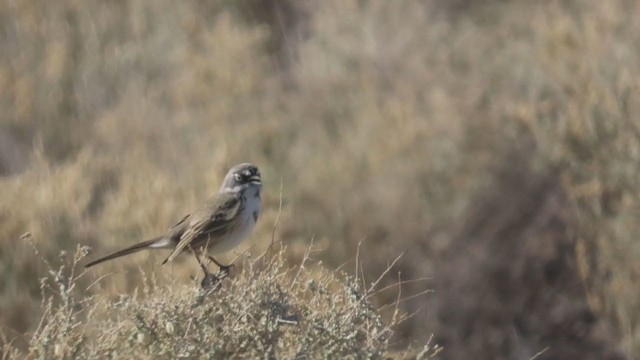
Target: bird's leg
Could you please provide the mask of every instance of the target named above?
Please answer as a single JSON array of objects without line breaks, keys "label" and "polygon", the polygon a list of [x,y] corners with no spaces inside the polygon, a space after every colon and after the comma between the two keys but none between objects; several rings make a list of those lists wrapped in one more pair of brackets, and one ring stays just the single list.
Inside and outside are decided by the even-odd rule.
[{"label": "bird's leg", "polygon": [[235,267],[234,266],[233,264],[228,265],[224,265],[219,262],[214,258],[211,256],[207,255],[207,258],[216,264],[219,268],[219,272],[224,274],[227,275],[229,274],[231,268]]},{"label": "bird's leg", "polygon": [[211,290],[216,289],[220,282],[221,278],[210,272],[203,262],[200,255],[198,251],[192,248],[192,251],[204,273],[204,276],[201,282],[201,287],[206,290]]},{"label": "bird's leg", "polygon": [[196,250],[192,249],[192,254],[193,252],[194,256],[198,262],[198,263],[205,274],[205,275],[210,273],[208,269],[201,259],[201,255],[200,257],[199,254]]},{"label": "bird's leg", "polygon": [[209,242],[211,239],[210,237],[205,244],[204,248],[202,249],[201,247],[202,254],[205,256],[219,267],[219,270],[218,274],[221,274],[223,278],[224,277],[228,276],[230,270],[233,266],[232,264],[230,265],[224,265],[211,256],[207,254],[207,251],[209,247]]}]

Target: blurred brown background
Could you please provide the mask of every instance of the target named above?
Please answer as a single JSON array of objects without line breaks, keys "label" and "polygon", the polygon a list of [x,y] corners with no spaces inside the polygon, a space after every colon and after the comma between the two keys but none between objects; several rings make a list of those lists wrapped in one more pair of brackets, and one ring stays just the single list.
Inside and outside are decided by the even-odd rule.
[{"label": "blurred brown background", "polygon": [[[423,342],[433,333],[445,359],[529,359],[543,351],[537,359],[640,359],[640,246],[636,240],[639,233],[640,95],[640,3],[626,0],[510,1],[487,0],[375,1],[170,1],[0,0],[0,323],[3,333],[19,342],[39,321],[41,261],[19,236],[31,231],[43,256],[54,262],[60,249],[72,251],[78,243],[93,246],[93,257],[161,232],[216,190],[225,171],[235,162],[250,161],[260,165],[265,181],[265,207],[250,253],[258,254],[271,237],[282,183],[283,206],[278,235],[289,248],[291,262],[299,261],[311,238],[322,251],[313,255],[327,266],[353,272],[357,243],[362,240],[361,257],[366,278],[373,281],[400,252],[407,252],[385,282],[429,276],[431,280],[402,288],[407,294],[429,288],[435,292],[404,302],[403,312],[420,311],[397,330],[397,347]],[[131,292],[141,281],[139,267],[186,280],[198,270],[188,258],[169,268],[157,266],[163,254],[143,254],[98,268],[89,283],[103,274],[110,274],[94,291]],[[378,304],[395,301],[396,292],[379,295]]]}]

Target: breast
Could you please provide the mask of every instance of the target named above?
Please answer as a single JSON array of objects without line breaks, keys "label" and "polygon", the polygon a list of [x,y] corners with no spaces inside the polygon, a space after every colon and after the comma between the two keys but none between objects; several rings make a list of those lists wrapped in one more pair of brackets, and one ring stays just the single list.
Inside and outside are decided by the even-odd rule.
[{"label": "breast", "polygon": [[255,193],[246,194],[245,206],[241,214],[242,218],[242,225],[211,248],[211,253],[216,254],[221,254],[232,250],[245,240],[252,231],[255,226],[260,210],[260,198]]}]

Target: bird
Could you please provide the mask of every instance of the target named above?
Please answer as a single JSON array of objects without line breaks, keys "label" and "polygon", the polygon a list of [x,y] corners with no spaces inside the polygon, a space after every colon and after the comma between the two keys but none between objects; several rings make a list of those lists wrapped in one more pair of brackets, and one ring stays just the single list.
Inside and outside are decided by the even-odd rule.
[{"label": "bird", "polygon": [[232,167],[227,173],[218,192],[205,201],[197,210],[185,216],[168,230],[165,234],[133,245],[88,263],[85,268],[91,267],[100,263],[144,250],[159,249],[169,249],[173,250],[161,264],[173,261],[176,257],[185,251],[191,251],[195,257],[206,276],[210,274],[204,262],[205,256],[219,267],[221,272],[228,272],[233,265],[224,265],[208,254],[208,250],[214,254],[220,254],[228,251],[239,245],[252,231],[259,217],[262,182],[258,167],[250,163],[242,163]]}]

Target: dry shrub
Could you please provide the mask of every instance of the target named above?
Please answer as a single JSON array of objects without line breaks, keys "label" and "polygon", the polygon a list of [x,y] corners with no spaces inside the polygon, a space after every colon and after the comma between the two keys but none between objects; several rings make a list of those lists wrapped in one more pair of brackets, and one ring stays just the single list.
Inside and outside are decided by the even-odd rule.
[{"label": "dry shrub", "polygon": [[[240,271],[215,289],[202,289],[196,284],[187,285],[143,274],[142,286],[129,295],[112,296],[108,293],[98,292],[93,296],[88,288],[80,287],[79,280],[89,273],[79,271],[88,248],[79,246],[75,254],[61,253],[62,265],[52,266],[45,260],[49,273],[41,281],[43,316],[29,341],[28,349],[23,352],[7,341],[2,348],[4,358],[139,358],[210,358],[214,359],[263,357],[301,359],[330,358],[384,358],[389,350],[389,343],[396,321],[402,321],[402,316],[389,323],[384,322],[370,301],[372,291],[377,290],[374,283],[368,288],[358,279],[322,269],[305,257],[298,266],[288,266],[284,257],[284,248],[277,244],[273,256],[254,259],[245,257]],[[428,344],[416,351],[419,359],[428,359],[439,350]]]}]

